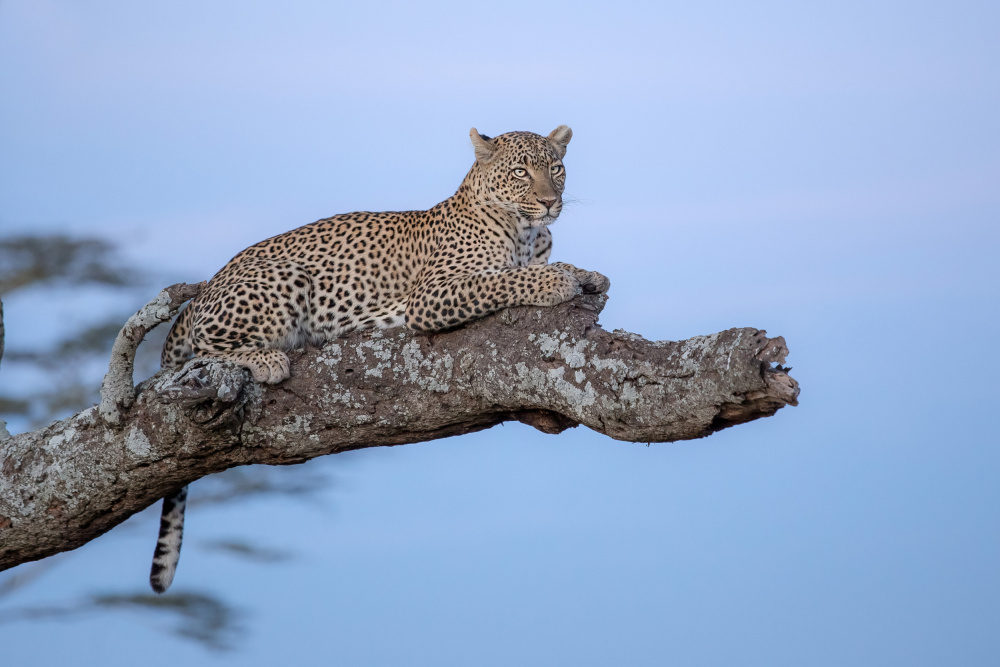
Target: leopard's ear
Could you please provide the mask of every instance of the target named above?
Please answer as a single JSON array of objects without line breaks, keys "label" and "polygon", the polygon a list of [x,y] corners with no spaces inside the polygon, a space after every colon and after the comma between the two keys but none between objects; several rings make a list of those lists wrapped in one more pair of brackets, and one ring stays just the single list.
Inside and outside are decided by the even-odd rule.
[{"label": "leopard's ear", "polygon": [[493,140],[489,137],[479,133],[477,129],[473,127],[470,131],[470,136],[475,152],[477,161],[485,162],[492,158],[496,148]]},{"label": "leopard's ear", "polygon": [[572,129],[566,125],[560,125],[547,136],[549,140],[555,147],[560,159],[565,156],[568,144],[572,137]]}]

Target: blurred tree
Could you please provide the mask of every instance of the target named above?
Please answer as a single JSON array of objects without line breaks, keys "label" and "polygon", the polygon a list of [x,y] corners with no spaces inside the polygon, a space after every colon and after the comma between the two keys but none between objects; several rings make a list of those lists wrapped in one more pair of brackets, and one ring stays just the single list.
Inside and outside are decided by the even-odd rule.
[{"label": "blurred tree", "polygon": [[[94,365],[85,362],[105,358],[128,312],[127,308],[107,315],[103,320],[59,341],[51,347],[38,350],[7,349],[5,359],[8,364],[26,364],[45,374],[49,379],[42,389],[29,393],[9,393],[17,389],[6,385],[0,392],[0,415],[18,415],[26,418],[32,427],[43,425],[57,418],[71,414],[96,402],[100,384],[85,371]],[[0,239],[0,297],[29,288],[41,289],[62,287],[79,288],[89,285],[98,285],[130,291],[149,284],[148,278],[119,260],[112,244],[104,240],[88,238],[73,238],[63,235],[23,236]],[[149,374],[156,369],[155,339],[151,335],[151,342],[137,359],[137,371]],[[4,337],[0,334],[0,352]]]},{"label": "blurred tree", "polygon": [[64,235],[22,236],[0,239],[0,295],[35,284],[53,283],[59,281],[75,285],[94,283],[121,286],[129,284],[137,278],[136,272],[117,261],[113,247],[109,242],[97,239],[76,239]]}]

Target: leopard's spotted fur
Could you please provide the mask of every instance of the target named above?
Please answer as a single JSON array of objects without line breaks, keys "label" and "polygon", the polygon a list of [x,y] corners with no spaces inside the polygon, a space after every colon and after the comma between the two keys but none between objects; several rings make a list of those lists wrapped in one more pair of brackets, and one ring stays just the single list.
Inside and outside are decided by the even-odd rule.
[{"label": "leopard's spotted fur", "polygon": [[[405,326],[418,331],[441,331],[512,305],[557,305],[582,291],[605,291],[609,283],[604,276],[562,263],[548,264],[552,239],[547,227],[561,213],[565,174],[562,161],[573,132],[564,124],[545,137],[527,132],[512,132],[492,138],[470,131],[477,158],[455,195],[426,211],[349,213],[324,219],[258,243],[235,256],[179,316],[169,334],[161,357],[164,367],[179,366],[191,355],[222,358],[247,367],[258,382],[278,383],[290,375],[287,351],[309,341],[317,344],[358,328]],[[151,579],[155,591],[165,590],[173,576],[181,540],[170,533],[179,521],[165,522],[160,545],[177,543],[177,550],[158,547]]]}]

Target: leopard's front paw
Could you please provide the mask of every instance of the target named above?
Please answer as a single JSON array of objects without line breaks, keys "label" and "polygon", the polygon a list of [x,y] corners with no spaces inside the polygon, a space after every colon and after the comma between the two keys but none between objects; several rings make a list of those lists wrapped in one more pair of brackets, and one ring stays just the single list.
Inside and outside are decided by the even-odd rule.
[{"label": "leopard's front paw", "polygon": [[592,294],[597,293],[606,293],[610,287],[610,280],[604,275],[596,271],[594,272],[583,272],[589,275],[585,278],[577,276],[579,282],[584,293]]},{"label": "leopard's front paw", "polygon": [[570,264],[560,262],[553,265],[572,275],[577,281],[582,292],[587,294],[602,293],[607,292],[610,287],[610,280],[605,276],[598,272],[580,269]]},{"label": "leopard's front paw", "polygon": [[555,270],[550,270],[543,281],[539,285],[534,298],[528,300],[527,305],[546,306],[553,306],[569,300],[581,292],[580,282],[570,273],[556,266]]}]

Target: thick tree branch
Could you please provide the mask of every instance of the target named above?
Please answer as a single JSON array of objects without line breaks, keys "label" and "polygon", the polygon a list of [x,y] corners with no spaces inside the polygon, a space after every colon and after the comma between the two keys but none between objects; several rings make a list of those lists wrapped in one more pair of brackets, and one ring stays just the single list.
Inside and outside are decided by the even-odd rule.
[{"label": "thick tree branch", "polygon": [[[133,391],[108,391],[119,419],[103,420],[96,407],[32,433],[18,435],[0,444],[0,569],[81,546],[176,489],[203,476],[243,464],[289,464],[351,449],[418,442],[483,429],[508,420],[522,421],[550,434],[581,424],[619,440],[661,442],[703,437],[717,430],[772,414],[785,405],[795,405],[799,387],[780,365],[787,351],[782,338],[768,339],[765,332],[744,327],[678,342],[652,342],[632,333],[604,331],[596,322],[607,295],[585,295],[553,308],[515,307],[445,334],[421,335],[402,329],[354,333],[323,346],[291,353],[292,378],[276,386],[260,386],[242,369],[219,361],[195,360],[179,371],[161,371]],[[131,378],[130,362],[118,372]]]},{"label": "thick tree branch", "polygon": [[171,320],[183,304],[196,296],[205,287],[206,281],[191,285],[182,282],[163,289],[156,298],[130,317],[113,344],[108,372],[103,379],[99,412],[102,418],[110,425],[120,425],[123,411],[128,410],[135,401],[135,392],[133,376],[135,353],[146,334],[161,323]]}]

